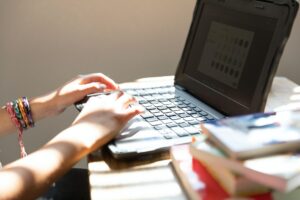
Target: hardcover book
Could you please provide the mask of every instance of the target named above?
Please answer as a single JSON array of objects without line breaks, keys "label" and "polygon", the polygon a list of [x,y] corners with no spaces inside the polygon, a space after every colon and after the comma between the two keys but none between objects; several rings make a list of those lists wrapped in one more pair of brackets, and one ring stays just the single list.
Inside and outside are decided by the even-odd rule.
[{"label": "hardcover book", "polygon": [[[231,197],[252,197],[255,199],[271,199],[270,194],[268,188],[258,184],[242,176],[237,175],[232,173],[227,169],[217,165],[209,167],[200,162],[192,157],[189,151],[189,145],[179,145],[171,148],[171,154],[172,164],[179,179],[187,194],[190,199],[225,199]],[[216,170],[221,169],[220,173],[211,173],[211,167],[212,167]],[[223,174],[221,173],[226,172]]]}]

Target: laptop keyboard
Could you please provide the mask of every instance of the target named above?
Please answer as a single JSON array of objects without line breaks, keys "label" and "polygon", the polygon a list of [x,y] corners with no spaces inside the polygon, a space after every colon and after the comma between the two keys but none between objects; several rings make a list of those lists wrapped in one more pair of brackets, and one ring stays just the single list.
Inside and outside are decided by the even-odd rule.
[{"label": "laptop keyboard", "polygon": [[164,86],[162,87],[157,87],[142,89],[128,89],[124,91],[130,94],[136,98],[139,104],[140,104],[146,109],[145,113],[141,115],[142,119],[151,125],[151,126],[162,134],[164,138],[171,139],[181,137],[186,137],[194,135],[200,134],[199,129],[199,124],[202,122],[215,119],[215,118],[191,102],[179,96],[175,92],[175,86]]}]

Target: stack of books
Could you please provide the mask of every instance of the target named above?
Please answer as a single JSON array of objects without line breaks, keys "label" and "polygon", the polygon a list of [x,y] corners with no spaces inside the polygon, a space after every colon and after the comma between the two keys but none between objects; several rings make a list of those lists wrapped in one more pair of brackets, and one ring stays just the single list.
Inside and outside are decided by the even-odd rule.
[{"label": "stack of books", "polygon": [[203,133],[202,138],[190,144],[171,147],[171,153],[172,163],[177,174],[188,195],[192,199],[225,199],[231,197],[251,197],[251,199],[272,199],[272,190],[288,193],[300,186],[300,111],[282,111],[275,113],[259,113],[222,119],[215,121],[201,124],[201,129]]}]

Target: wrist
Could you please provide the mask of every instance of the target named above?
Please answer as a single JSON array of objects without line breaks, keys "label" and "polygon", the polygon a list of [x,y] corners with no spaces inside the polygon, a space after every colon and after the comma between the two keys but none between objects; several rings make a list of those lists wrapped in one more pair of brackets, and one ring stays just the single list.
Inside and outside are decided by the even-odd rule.
[{"label": "wrist", "polygon": [[112,137],[112,133],[106,127],[99,124],[95,125],[96,124],[86,123],[80,123],[72,125],[70,127],[66,129],[58,135],[57,135],[56,139],[57,139],[69,142],[76,145],[78,148],[78,150],[83,151],[87,154],[93,151],[107,143],[111,138]]},{"label": "wrist", "polygon": [[53,93],[49,93],[49,94],[42,96],[34,98],[33,98],[29,101],[32,109],[32,114],[35,121],[36,121],[49,117],[56,115],[59,113],[59,109],[57,105],[54,100],[54,95]]}]

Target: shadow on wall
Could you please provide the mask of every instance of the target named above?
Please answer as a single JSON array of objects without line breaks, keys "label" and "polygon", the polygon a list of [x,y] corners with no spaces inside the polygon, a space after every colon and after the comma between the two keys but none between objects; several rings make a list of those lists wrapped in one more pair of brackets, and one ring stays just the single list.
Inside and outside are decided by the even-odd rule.
[{"label": "shadow on wall", "polygon": [[298,84],[300,84],[300,59],[299,55],[300,49],[300,36],[299,38],[300,32],[300,13],[298,10],[298,13],[294,23],[293,29],[292,29],[290,37],[288,41],[281,59],[277,73],[277,75],[284,76],[297,83]]}]

